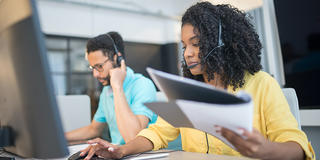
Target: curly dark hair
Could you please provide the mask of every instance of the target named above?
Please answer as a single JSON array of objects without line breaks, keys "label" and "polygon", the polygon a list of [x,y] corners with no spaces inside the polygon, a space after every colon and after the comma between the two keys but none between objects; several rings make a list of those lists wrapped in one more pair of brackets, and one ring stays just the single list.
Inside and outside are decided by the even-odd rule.
[{"label": "curly dark hair", "polygon": [[124,47],[124,43],[122,38],[120,34],[116,32],[112,31],[113,32],[107,32],[109,33],[99,35],[88,40],[86,48],[87,48],[87,53],[90,54],[90,52],[95,52],[93,51],[101,50],[105,56],[106,56],[110,59],[113,60],[113,56],[117,53],[115,53],[115,49],[113,44],[114,42],[115,46],[117,49],[121,54],[123,58],[125,58]]},{"label": "curly dark hair", "polygon": [[[208,2],[199,2],[188,9],[184,14],[182,18],[182,26],[186,24],[191,24],[194,28],[194,32],[199,38],[199,45],[200,49],[199,56],[203,68],[207,69],[205,71],[208,75],[208,79],[209,81],[214,79],[214,72],[221,76],[221,79],[224,86],[233,85],[233,90],[240,88],[244,85],[244,76],[246,71],[253,75],[255,73],[262,69],[260,62],[261,60],[261,50],[262,46],[260,42],[259,37],[255,31],[253,26],[250,22],[249,17],[244,13],[235,8],[234,8],[229,5],[214,5]],[[184,60],[182,63],[183,73],[184,76],[190,78],[200,81],[204,81],[203,75],[192,75]],[[208,52],[218,45],[219,21],[221,24],[222,29],[221,36],[224,46],[214,50],[205,60],[204,58]]]}]

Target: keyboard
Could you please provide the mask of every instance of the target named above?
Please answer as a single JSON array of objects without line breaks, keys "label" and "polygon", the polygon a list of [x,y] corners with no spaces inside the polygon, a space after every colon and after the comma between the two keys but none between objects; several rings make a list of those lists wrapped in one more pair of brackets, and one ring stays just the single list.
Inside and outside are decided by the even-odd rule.
[{"label": "keyboard", "polygon": [[0,148],[0,159],[3,160],[15,160],[15,159],[14,155],[11,154],[5,151],[3,150],[5,149]]}]

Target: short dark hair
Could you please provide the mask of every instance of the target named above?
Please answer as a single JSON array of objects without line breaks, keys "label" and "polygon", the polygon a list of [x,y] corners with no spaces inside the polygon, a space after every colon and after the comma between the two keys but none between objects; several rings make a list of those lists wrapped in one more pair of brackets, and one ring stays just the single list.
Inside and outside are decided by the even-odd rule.
[{"label": "short dark hair", "polygon": [[[228,5],[214,5],[208,2],[199,2],[188,9],[184,14],[182,18],[182,26],[186,24],[191,24],[194,28],[194,32],[199,38],[199,45],[200,49],[199,56],[201,60],[202,67],[205,67],[209,80],[215,79],[214,74],[215,73],[219,74],[225,87],[232,85],[234,89],[243,87],[245,71],[247,71],[251,74],[258,72],[262,67],[260,63],[261,59],[261,50],[262,46],[259,40],[259,37],[255,31],[246,14]],[[183,70],[183,76],[201,81],[205,81],[204,80],[202,75],[192,75],[183,60],[182,66]],[[219,22],[221,22],[222,31],[221,36],[224,46],[214,51],[205,60],[204,58],[210,50],[218,45],[218,40]]]},{"label": "short dark hair", "polygon": [[106,56],[113,60],[113,56],[117,53],[115,53],[115,49],[113,43],[116,45],[117,49],[122,55],[123,59],[124,57],[125,59],[124,46],[123,40],[120,34],[116,32],[107,32],[109,33],[99,35],[88,40],[86,48],[87,48],[87,54],[90,54],[90,52],[95,52],[93,51],[101,50],[104,54]]}]

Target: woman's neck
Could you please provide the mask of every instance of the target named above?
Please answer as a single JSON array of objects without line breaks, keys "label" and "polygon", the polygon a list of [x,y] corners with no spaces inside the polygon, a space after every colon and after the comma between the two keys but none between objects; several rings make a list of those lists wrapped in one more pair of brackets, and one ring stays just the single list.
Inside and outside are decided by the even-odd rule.
[{"label": "woman's neck", "polygon": [[222,84],[221,76],[215,73],[214,74],[214,79],[210,79],[212,80],[208,81],[208,76],[207,74],[203,74],[204,82],[213,86],[220,89],[226,89],[223,83]]}]

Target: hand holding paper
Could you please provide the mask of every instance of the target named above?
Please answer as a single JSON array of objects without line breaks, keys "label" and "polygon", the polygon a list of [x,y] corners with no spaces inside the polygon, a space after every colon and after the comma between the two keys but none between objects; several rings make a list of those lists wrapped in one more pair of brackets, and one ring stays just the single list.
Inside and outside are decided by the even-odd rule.
[{"label": "hand holding paper", "polygon": [[258,130],[254,129],[252,130],[254,131],[250,132],[244,129],[240,129],[242,133],[242,134],[239,135],[230,130],[226,128],[220,127],[222,129],[219,129],[222,136],[226,138],[230,143],[234,144],[234,147],[243,155],[250,157],[257,157],[255,158],[261,157],[264,152],[269,149],[272,148],[272,142],[269,141],[265,138],[261,134]]}]

